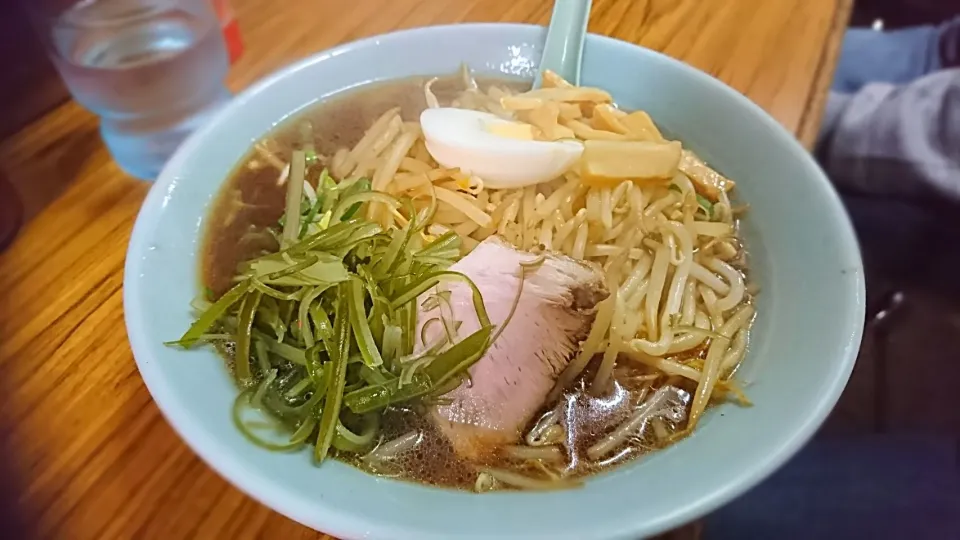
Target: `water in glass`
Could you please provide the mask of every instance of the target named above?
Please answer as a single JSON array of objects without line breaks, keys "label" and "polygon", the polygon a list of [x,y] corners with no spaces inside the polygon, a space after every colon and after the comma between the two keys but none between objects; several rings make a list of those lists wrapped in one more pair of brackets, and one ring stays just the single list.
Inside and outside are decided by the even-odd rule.
[{"label": "water in glass", "polygon": [[116,160],[128,173],[151,180],[183,139],[230,97],[223,83],[229,64],[227,53],[219,25],[208,0],[85,0],[58,14],[52,25],[51,40],[56,64],[76,100],[101,117],[101,134]]}]

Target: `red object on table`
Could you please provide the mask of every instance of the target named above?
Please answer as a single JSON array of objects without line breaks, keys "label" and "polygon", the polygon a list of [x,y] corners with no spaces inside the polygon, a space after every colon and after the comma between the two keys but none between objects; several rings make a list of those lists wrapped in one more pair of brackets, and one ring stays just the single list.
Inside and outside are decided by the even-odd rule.
[{"label": "red object on table", "polygon": [[212,0],[214,9],[220,21],[231,63],[234,63],[243,54],[243,44],[238,24],[232,8],[227,0]]}]

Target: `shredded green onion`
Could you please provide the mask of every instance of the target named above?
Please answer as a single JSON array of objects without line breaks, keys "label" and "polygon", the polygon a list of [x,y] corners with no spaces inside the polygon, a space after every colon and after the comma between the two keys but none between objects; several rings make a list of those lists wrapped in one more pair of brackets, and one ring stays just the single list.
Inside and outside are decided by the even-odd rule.
[{"label": "shredded green onion", "polygon": [[282,235],[283,245],[290,245],[298,239],[301,202],[303,195],[303,184],[305,177],[306,159],[303,151],[293,151],[290,167],[290,175],[287,182],[286,212],[284,216],[284,223]]},{"label": "shredded green onion", "polygon": [[343,284],[346,291],[346,301],[348,306],[350,323],[353,330],[356,341],[365,364],[371,368],[379,366],[383,363],[378,349],[374,342],[372,333],[366,319],[366,311],[364,307],[364,294],[362,281],[355,279]]},{"label": "shredded green onion", "polygon": [[359,434],[355,433],[345,426],[340,422],[338,422],[334,439],[333,444],[338,450],[356,453],[361,453],[368,449],[372,445],[379,430],[379,414],[367,414],[362,417],[363,428]]},{"label": "shredded green onion", "polygon": [[255,291],[242,300],[239,317],[239,325],[236,342],[235,371],[238,382],[242,387],[249,385],[252,381],[252,373],[250,363],[250,345],[253,319],[262,296],[259,291]]},{"label": "shredded green onion", "polygon": [[[336,183],[321,166],[312,149],[312,128],[305,127],[303,149],[293,153],[284,217],[267,232],[281,239],[279,250],[241,264],[233,287],[218,298],[208,290],[194,304],[199,316],[181,338],[168,344],[189,349],[207,343],[233,343],[233,374],[241,390],[233,406],[233,421],[244,436],[262,448],[279,451],[295,450],[311,443],[317,464],[336,452],[365,452],[379,439],[379,414],[388,406],[427,397],[432,400],[454,389],[467,375],[466,370],[484,355],[495,331],[476,285],[467,276],[446,269],[460,257],[460,237],[449,231],[424,246],[421,234],[436,211],[436,199],[418,213],[410,200],[372,191],[369,178]],[[450,280],[468,284],[481,329],[466,337],[456,336],[460,324],[447,316],[444,337],[416,354],[418,296]],[[364,205],[380,202],[403,212],[409,221],[402,229],[384,231],[381,225],[365,218]],[[315,201],[311,189],[303,187],[307,178],[317,178]],[[257,420],[247,418],[257,411]]]},{"label": "shredded green onion", "polygon": [[332,341],[333,347],[328,346],[328,352],[332,366],[332,377],[328,385],[319,425],[317,441],[314,452],[314,458],[317,463],[321,463],[326,457],[333,440],[339,420],[340,410],[343,399],[344,389],[346,385],[347,367],[351,342],[351,332],[348,312],[350,308],[344,289],[349,286],[343,283],[340,288]]},{"label": "shredded green onion", "polygon": [[[370,180],[367,178],[361,178],[343,191],[343,195],[346,199],[355,194],[366,192],[370,190],[372,185]],[[357,213],[362,205],[362,201],[357,201],[346,209],[340,218],[341,221],[347,220],[353,218]]]},{"label": "shredded green onion", "polygon": [[699,205],[704,211],[709,219],[712,219],[714,214],[714,208],[712,203],[707,199],[699,194],[696,194],[696,199]]},{"label": "shredded green onion", "polygon": [[[243,414],[246,409],[253,409],[251,402],[252,400],[253,390],[248,390],[239,394],[234,403],[232,410],[232,419],[235,425],[242,435],[254,444],[268,450],[275,451],[289,451],[299,449],[303,444],[304,440],[296,441],[295,438],[296,433],[290,436],[290,441],[286,443],[278,443],[269,441],[261,437],[255,433],[253,428],[256,427],[252,422],[245,420]],[[272,426],[274,431],[279,431],[283,429],[281,425],[277,424],[276,426]]]},{"label": "shredded green onion", "polygon": [[454,376],[464,372],[483,356],[489,344],[492,326],[485,326],[437,356],[431,363],[413,377],[409,384],[401,386],[399,379],[389,381],[385,384],[368,386],[350,393],[345,398],[344,403],[353,413],[361,414],[385,408],[390,405],[418,397],[428,393]]}]

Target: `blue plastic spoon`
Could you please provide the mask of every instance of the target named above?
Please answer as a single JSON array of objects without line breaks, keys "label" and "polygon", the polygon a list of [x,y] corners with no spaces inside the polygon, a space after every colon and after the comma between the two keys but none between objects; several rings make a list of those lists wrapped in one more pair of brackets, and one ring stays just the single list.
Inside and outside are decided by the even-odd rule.
[{"label": "blue plastic spoon", "polygon": [[556,0],[554,5],[541,60],[533,88],[541,88],[543,72],[549,69],[575,85],[579,85],[583,49],[592,0]]}]

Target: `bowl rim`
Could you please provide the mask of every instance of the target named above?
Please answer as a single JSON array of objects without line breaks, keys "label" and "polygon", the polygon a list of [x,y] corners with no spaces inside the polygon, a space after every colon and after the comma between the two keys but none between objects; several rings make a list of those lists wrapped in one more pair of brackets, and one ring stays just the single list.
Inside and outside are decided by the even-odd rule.
[{"label": "bowl rim", "polygon": [[[163,416],[178,435],[204,462],[229,483],[260,503],[304,525],[315,528],[322,524],[324,532],[346,538],[366,537],[404,539],[445,538],[412,526],[382,525],[360,513],[332,512],[320,499],[307,503],[281,488],[271,489],[272,481],[257,471],[245,469],[241,461],[231,452],[220,453],[221,446],[171,395],[171,385],[160,369],[153,366],[153,349],[158,346],[147,339],[143,319],[133,314],[143,310],[139,298],[141,285],[137,277],[152,234],[188,156],[202,148],[217,125],[243,107],[255,96],[295,73],[335,56],[387,40],[401,40],[413,34],[448,31],[453,28],[467,32],[495,29],[507,29],[524,32],[543,31],[542,26],[532,24],[487,22],[422,26],[375,35],[337,45],[310,55],[272,72],[245,89],[184,142],[167,163],[146,197],[136,219],[126,253],[123,302],[126,329],[138,369],[150,394]],[[589,33],[586,40],[601,42],[608,46],[627,47],[658,56],[690,73],[699,83],[726,94],[743,107],[754,112],[757,119],[784,139],[794,155],[815,172],[817,188],[826,192],[830,214],[838,217],[837,242],[850,252],[858,266],[849,269],[854,276],[844,300],[848,319],[841,321],[849,328],[847,343],[838,343],[838,356],[829,386],[802,423],[787,437],[777,440],[772,451],[743,474],[737,483],[713,486],[686,503],[682,510],[660,518],[656,523],[657,530],[669,530],[709,513],[755,486],[790,459],[813,435],[836,404],[853,370],[862,337],[865,308],[865,283],[859,247],[853,228],[838,194],[812,157],[799,141],[761,107],[722,81],[677,59],[639,45],[603,35]],[[627,521],[609,524],[590,538],[614,538],[631,539],[650,532],[650,521]]]}]

